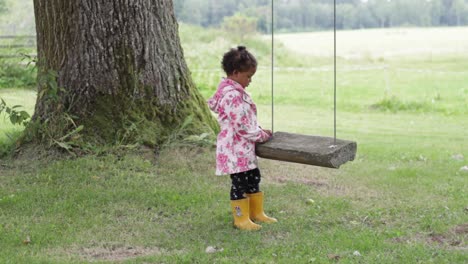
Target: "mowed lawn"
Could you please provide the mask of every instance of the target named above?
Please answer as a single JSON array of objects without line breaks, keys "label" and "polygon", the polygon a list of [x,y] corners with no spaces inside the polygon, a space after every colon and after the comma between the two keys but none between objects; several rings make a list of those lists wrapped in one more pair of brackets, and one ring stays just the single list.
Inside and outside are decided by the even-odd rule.
[{"label": "mowed lawn", "polygon": [[[444,43],[449,52],[410,54],[398,51],[403,46],[387,41],[385,51],[391,50],[395,53],[388,57],[381,51],[370,56],[343,56],[338,59],[337,98],[337,137],[358,142],[357,159],[336,170],[261,159],[262,186],[267,198],[265,206],[267,213],[280,219],[277,224],[265,225],[260,232],[242,232],[231,227],[228,177],[214,177],[214,149],[193,147],[175,148],[168,146],[156,158],[150,150],[140,149],[129,152],[102,149],[94,156],[60,160],[38,160],[33,156],[16,161],[6,158],[0,160],[0,263],[85,263],[90,262],[159,263],[465,263],[468,259],[468,171],[463,169],[468,163],[468,55],[452,51],[459,48],[459,42]],[[308,54],[288,45],[287,38],[295,39],[300,35],[281,35],[277,38],[286,42],[278,48],[275,76],[274,130],[326,136],[333,136],[333,66],[329,54]],[[206,67],[219,68],[214,58],[210,65],[202,65],[194,51],[212,52],[219,57],[225,49],[218,47],[230,42],[200,31],[199,34],[181,34],[187,59],[195,80],[205,97],[212,93],[220,74]],[[259,119],[264,127],[271,127],[270,84],[268,57],[261,44],[252,41],[252,49],[258,52],[261,64],[249,90],[257,103]],[[9,104],[21,104],[32,112],[35,93],[29,90],[3,89],[0,94]],[[0,116],[0,146],[17,137],[21,128],[12,126]],[[426,35],[424,43],[437,44],[442,37],[434,32]],[[387,31],[368,31],[369,44],[375,41],[374,36]],[[215,253],[205,253],[208,245],[220,249]],[[339,43],[340,48],[358,51],[353,47],[347,47],[347,42]],[[203,35],[203,39],[194,39],[194,35]],[[459,36],[467,29],[460,27]]]}]

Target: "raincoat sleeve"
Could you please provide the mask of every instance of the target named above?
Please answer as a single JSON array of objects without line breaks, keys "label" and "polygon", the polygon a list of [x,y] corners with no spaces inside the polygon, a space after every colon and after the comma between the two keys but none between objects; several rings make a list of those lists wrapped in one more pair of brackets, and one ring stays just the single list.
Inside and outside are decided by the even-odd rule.
[{"label": "raincoat sleeve", "polygon": [[258,126],[256,114],[256,108],[253,102],[246,102],[243,97],[241,93],[237,91],[229,91],[225,96],[223,100],[224,110],[228,119],[229,123],[229,127],[235,132],[235,135],[242,137],[250,141],[255,142],[264,142],[268,140],[270,136],[262,129]]}]

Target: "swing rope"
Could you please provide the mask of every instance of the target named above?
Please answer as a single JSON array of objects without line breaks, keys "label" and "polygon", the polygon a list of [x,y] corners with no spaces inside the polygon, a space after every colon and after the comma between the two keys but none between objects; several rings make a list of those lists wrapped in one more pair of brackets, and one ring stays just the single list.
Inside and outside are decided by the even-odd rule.
[{"label": "swing rope", "polygon": [[337,93],[336,88],[336,64],[337,66],[336,59],[337,55],[336,54],[337,49],[336,44],[336,0],[334,0],[334,19],[333,17],[334,25],[334,144],[336,147],[336,116],[337,108],[336,97]]},{"label": "swing rope", "polygon": [[271,129],[273,134],[274,130],[274,0],[272,0],[271,3],[271,119],[272,117],[271,124]]},{"label": "swing rope", "polygon": [[[271,122],[272,132],[274,132],[274,0],[272,0],[271,3],[271,118],[272,118]],[[334,28],[334,146],[336,146],[336,111],[337,107],[336,98],[337,93],[336,88],[336,56],[337,58],[336,52],[337,48],[336,47],[336,0],[334,0],[333,22]]]}]

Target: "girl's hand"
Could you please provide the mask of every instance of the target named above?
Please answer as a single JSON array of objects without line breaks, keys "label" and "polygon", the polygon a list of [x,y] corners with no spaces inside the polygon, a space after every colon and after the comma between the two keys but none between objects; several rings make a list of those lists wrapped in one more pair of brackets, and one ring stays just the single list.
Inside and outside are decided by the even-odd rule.
[{"label": "girl's hand", "polygon": [[270,130],[264,130],[264,132],[266,132],[269,136],[271,139],[272,135],[272,131]]}]

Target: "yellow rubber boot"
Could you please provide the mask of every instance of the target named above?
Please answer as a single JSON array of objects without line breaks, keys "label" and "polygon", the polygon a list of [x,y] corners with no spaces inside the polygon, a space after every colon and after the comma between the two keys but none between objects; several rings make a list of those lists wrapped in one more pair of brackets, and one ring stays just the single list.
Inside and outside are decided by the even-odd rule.
[{"label": "yellow rubber boot", "polygon": [[261,229],[261,226],[252,222],[249,217],[249,198],[243,198],[245,199],[235,200],[231,200],[231,206],[234,219],[234,226],[242,230],[257,230]]},{"label": "yellow rubber boot", "polygon": [[250,218],[255,221],[266,223],[273,223],[277,222],[277,219],[267,216],[264,212],[263,206],[264,198],[263,192],[256,192],[258,193],[247,194],[247,196],[250,200]]}]

